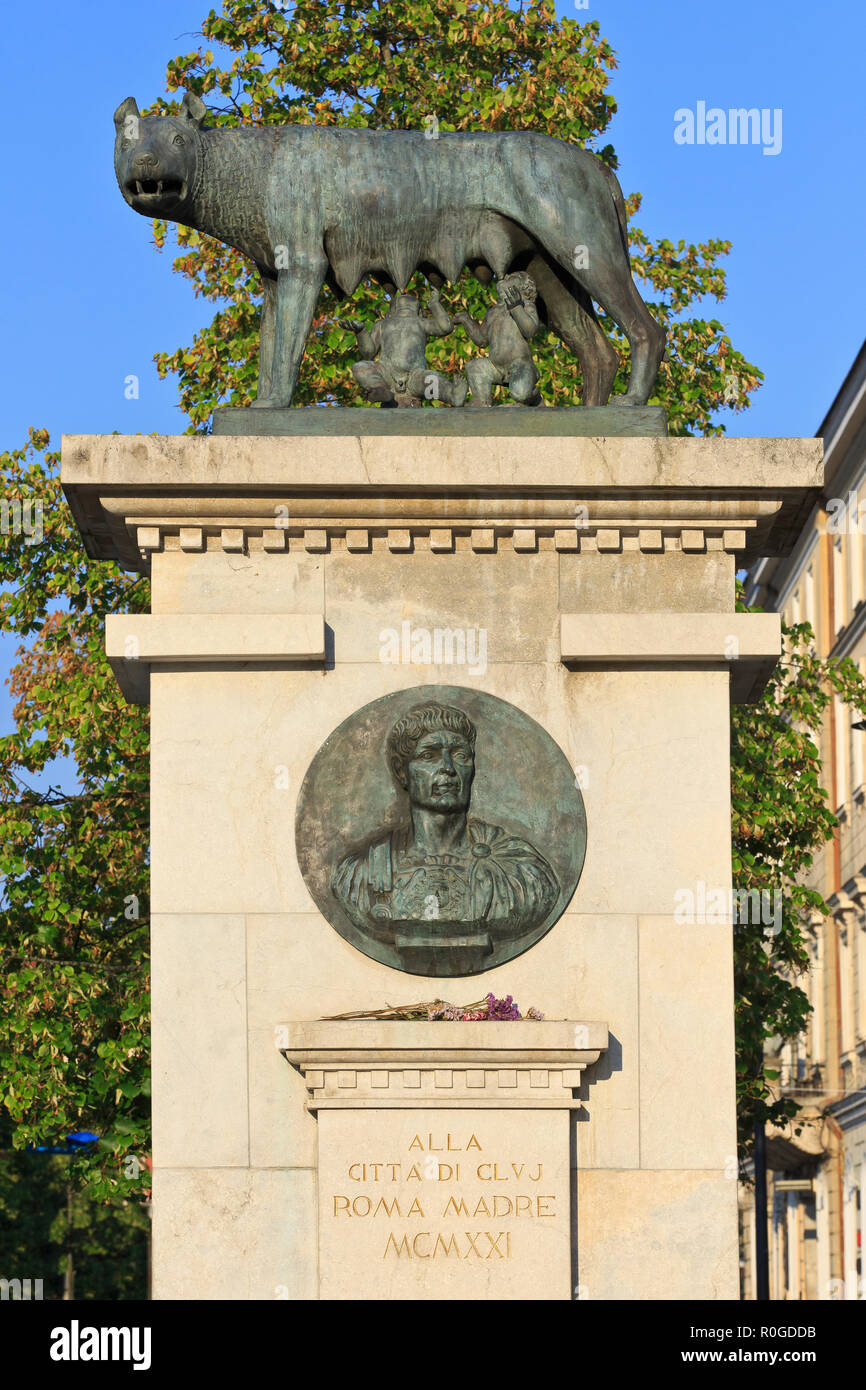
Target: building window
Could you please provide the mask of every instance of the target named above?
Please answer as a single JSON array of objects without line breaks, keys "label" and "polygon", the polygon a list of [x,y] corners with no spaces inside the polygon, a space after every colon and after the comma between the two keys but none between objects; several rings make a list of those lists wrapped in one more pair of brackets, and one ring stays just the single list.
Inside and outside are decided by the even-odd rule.
[{"label": "building window", "polygon": [[846,707],[836,695],[834,699],[835,743],[834,755],[835,761],[836,798],[836,809],[837,814],[845,810],[849,799],[849,751],[850,717]]},{"label": "building window", "polygon": [[817,629],[815,605],[815,590],[813,564],[810,564],[805,575],[803,587],[803,620],[811,625],[815,639],[817,641]]},{"label": "building window", "polygon": [[834,631],[837,635],[844,628],[846,621],[846,605],[845,572],[842,536],[838,536],[834,542],[833,557],[834,611]]},{"label": "building window", "polygon": [[856,924],[852,926],[853,948],[853,976],[852,985],[855,1003],[855,1044],[866,1042],[866,919],[861,915]]},{"label": "building window", "polygon": [[[853,615],[864,596],[863,587],[863,538],[858,529],[852,529],[847,539],[847,555],[849,588],[848,593],[848,612]],[[858,504],[853,514],[855,518],[859,518],[860,513]]]},{"label": "building window", "polygon": [[846,919],[840,924],[839,937],[839,962],[841,1005],[841,1053],[846,1054],[852,1051],[854,1045],[853,984],[853,949],[852,932],[857,931],[857,926]]},{"label": "building window", "polygon": [[[852,749],[852,794],[856,796],[863,791],[864,773],[864,742],[866,731],[851,729]],[[847,717],[849,725],[863,717],[852,707],[847,708]],[[862,675],[863,671],[863,657],[859,663]]]},{"label": "building window", "polygon": [[825,1061],[824,1016],[824,944],[825,924],[823,920],[814,929],[814,938],[810,945],[811,968],[808,977],[809,988],[808,993],[813,1009],[811,1016],[811,1061],[816,1066],[823,1066]]}]

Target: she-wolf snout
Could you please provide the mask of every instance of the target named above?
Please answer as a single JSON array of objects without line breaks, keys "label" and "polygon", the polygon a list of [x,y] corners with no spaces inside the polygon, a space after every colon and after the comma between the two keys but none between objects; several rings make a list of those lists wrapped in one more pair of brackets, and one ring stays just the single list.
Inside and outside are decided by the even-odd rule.
[{"label": "she-wolf snout", "polygon": [[137,174],[146,175],[155,173],[159,166],[159,159],[153,152],[141,152],[136,155],[132,164],[132,172]]}]

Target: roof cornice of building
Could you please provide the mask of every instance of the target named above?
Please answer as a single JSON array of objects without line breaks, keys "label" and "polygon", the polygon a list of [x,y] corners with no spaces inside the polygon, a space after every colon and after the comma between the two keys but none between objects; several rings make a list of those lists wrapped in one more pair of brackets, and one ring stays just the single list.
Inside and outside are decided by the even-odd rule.
[{"label": "roof cornice of building", "polygon": [[[816,433],[824,442],[824,484],[823,501],[847,489],[857,467],[863,468],[865,459],[854,457],[854,447],[860,435],[866,440],[866,339],[858,353]],[[817,515],[824,508],[818,504],[804,523],[802,538],[788,557],[760,559],[750,570],[745,582],[746,602],[777,609],[779,597],[799,570],[813,539],[809,533],[815,531]],[[846,477],[846,465],[849,461],[852,477]]]},{"label": "roof cornice of building", "polygon": [[866,417],[866,339],[862,345],[831,405],[816,432],[816,436],[825,440],[825,458],[829,459],[833,453],[840,445],[844,446],[846,439],[853,436]]}]

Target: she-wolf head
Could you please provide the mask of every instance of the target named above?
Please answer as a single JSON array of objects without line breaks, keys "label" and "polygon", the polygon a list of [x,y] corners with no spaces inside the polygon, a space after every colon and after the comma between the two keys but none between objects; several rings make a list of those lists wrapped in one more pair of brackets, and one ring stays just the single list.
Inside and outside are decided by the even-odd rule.
[{"label": "she-wolf head", "polygon": [[177,115],[141,117],[135,98],[128,97],[118,107],[113,118],[116,130],[115,153],[115,172],[124,199],[135,210],[145,216],[177,219],[193,196],[200,166],[199,133],[207,114],[206,106],[196,94],[186,92]]}]

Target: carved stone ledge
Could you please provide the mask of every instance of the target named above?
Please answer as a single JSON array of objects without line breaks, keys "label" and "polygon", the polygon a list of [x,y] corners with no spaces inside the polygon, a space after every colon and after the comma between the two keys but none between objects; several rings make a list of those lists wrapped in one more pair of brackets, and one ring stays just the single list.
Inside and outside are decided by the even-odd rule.
[{"label": "carved stone ledge", "polygon": [[106,654],[122,692],[131,704],[149,704],[151,671],[176,664],[204,666],[238,662],[254,665],[277,663],[282,665],[319,664],[325,661],[326,645],[324,617],[320,614],[138,614],[108,615],[106,619]]},{"label": "carved stone ledge", "polygon": [[[123,545],[130,559],[133,540],[138,553],[138,568],[148,569],[154,553],[220,551],[229,553],[286,552],[328,553],[330,549],[369,554],[380,545],[394,553],[430,550],[436,553],[453,553],[462,545],[455,545],[455,538],[476,553],[496,553],[501,550],[529,555],[548,550],[579,553],[670,552],[705,553],[712,550],[733,553],[747,549],[747,539],[758,525],[755,520],[744,520],[737,530],[723,524],[698,527],[649,518],[658,524],[647,527],[633,519],[618,519],[616,524],[591,516],[578,527],[552,524],[530,527],[520,524],[520,518],[504,518],[487,527],[473,527],[468,523],[448,529],[438,527],[434,516],[405,527],[352,526],[352,518],[335,525],[329,518],[315,517],[319,525],[274,528],[272,517],[245,519],[241,526],[228,527],[199,518],[200,525],[184,525],[175,520],[149,518],[144,525],[139,517],[124,517],[130,543]],[[359,515],[358,522],[370,519]]]},{"label": "carved stone ledge", "polygon": [[653,666],[712,668],[727,670],[731,677],[731,697],[735,704],[758,701],[781,654],[781,619],[778,613],[667,613],[652,612],[596,613],[562,613],[561,618],[561,659],[567,666],[595,669]]},{"label": "carved stone ledge", "polygon": [[308,1093],[306,1108],[312,1113],[325,1109],[579,1109],[584,1103],[573,1093],[580,1087],[585,1069],[595,1063],[608,1045],[608,1027],[602,1023],[546,1022],[415,1022],[363,1020],[286,1023],[280,1031],[286,1044],[279,1049],[303,1077]]},{"label": "carved stone ledge", "polygon": [[[498,436],[486,438],[433,436],[365,436],[337,432],[303,437],[223,436],[64,436],[63,487],[91,558],[117,560],[127,568],[146,570],[152,554],[163,549],[237,548],[327,550],[332,546],[364,550],[356,541],[364,532],[374,545],[395,550],[432,549],[448,554],[454,546],[495,554],[501,544],[530,556],[537,549],[618,553],[629,549],[661,553],[674,548],[697,554],[713,549],[756,555],[787,554],[816,498],[822,477],[820,440]],[[349,425],[339,411],[320,411],[323,429]]]}]

